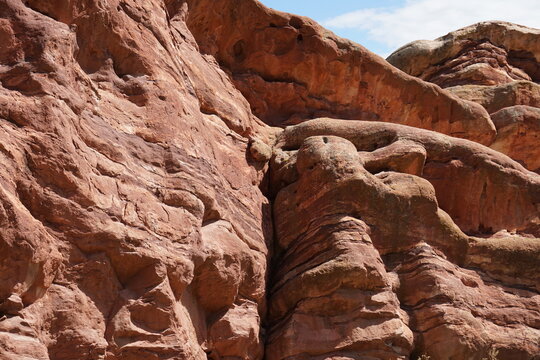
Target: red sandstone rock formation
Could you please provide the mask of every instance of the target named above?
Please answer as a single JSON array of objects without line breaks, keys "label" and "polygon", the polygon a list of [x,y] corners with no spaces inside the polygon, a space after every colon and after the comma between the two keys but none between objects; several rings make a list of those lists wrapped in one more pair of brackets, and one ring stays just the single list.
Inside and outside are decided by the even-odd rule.
[{"label": "red sandstone rock formation", "polygon": [[13,46],[1,47],[0,98],[1,116],[0,297],[5,317],[0,323],[0,359],[203,359],[209,354],[257,359],[263,355],[261,324],[265,309],[266,266],[271,232],[269,204],[257,186],[262,178],[262,165],[245,158],[250,133],[266,134],[246,102],[214,60],[202,55],[183,21],[183,9],[167,9],[162,1],[103,1],[49,2],[8,0],[0,2],[2,38]]},{"label": "red sandstone rock formation", "polygon": [[540,108],[519,105],[508,107],[492,114],[492,118],[498,130],[498,135],[495,142],[491,146],[491,148],[506,154],[524,164],[527,168],[540,173]]},{"label": "red sandstone rock formation", "polygon": [[271,125],[290,124],[317,117],[327,116],[348,119],[360,119],[393,122],[428,129],[486,144],[492,141],[495,132],[491,122],[482,109],[469,102],[462,101],[436,87],[408,76],[390,66],[382,59],[358,45],[337,37],[308,18],[280,13],[263,7],[260,3],[252,0],[224,1],[202,0],[188,0],[189,8],[187,22],[203,53],[213,55],[220,64],[228,70],[233,81],[250,103],[254,114]]},{"label": "red sandstone rock formation", "polygon": [[[502,22],[485,22],[461,29],[433,41],[416,41],[401,48],[388,57],[389,62],[406,72],[427,81],[435,83],[461,98],[479,103],[491,114],[496,113],[497,122],[506,124],[513,123],[513,130],[497,127],[497,135],[495,141],[489,145],[493,148],[504,153],[521,162],[531,170],[538,171],[537,163],[539,130],[532,120],[535,116],[528,110],[527,121],[523,122],[522,110],[498,112],[499,110],[519,105],[525,105],[538,108],[540,103],[540,30]],[[517,131],[518,123],[521,130]]]},{"label": "red sandstone rock formation", "polygon": [[538,40],[540,36],[540,30],[509,23],[496,21],[479,23],[450,33],[433,41],[423,40],[410,43],[397,50],[387,58],[389,62],[409,74],[437,84],[443,87],[459,85],[499,85],[517,80],[540,81],[540,44]]},{"label": "red sandstone rock formation", "polygon": [[[308,355],[335,359],[365,357],[388,359],[408,357],[414,346],[419,353],[427,352],[437,359],[454,359],[480,358],[478,354],[490,344],[499,344],[503,359],[533,358],[539,350],[536,312],[539,306],[537,273],[540,245],[538,239],[540,178],[501,154],[477,144],[422,130],[391,124],[319,119],[286,129],[278,140],[277,147],[287,154],[275,158],[273,163],[282,186],[274,203],[275,224],[279,263],[276,282],[271,291],[269,319],[271,325],[268,349],[271,359],[298,358]],[[422,165],[415,171],[425,179],[401,172],[402,166],[394,157],[379,156],[379,163],[386,163],[386,169],[369,172],[365,160],[403,143],[413,143],[424,150]],[[503,327],[499,315],[510,302],[518,335]],[[521,297],[507,286],[524,286],[529,288]],[[317,332],[329,335],[314,341]],[[284,177],[282,167],[294,173]],[[403,165],[409,163],[408,157],[401,157]],[[513,229],[514,236],[501,229]],[[420,153],[411,145],[413,155]]]},{"label": "red sandstone rock formation", "polygon": [[[490,348],[498,349],[501,359],[534,359],[540,352],[540,284],[537,277],[540,257],[540,177],[496,150],[503,151],[534,170],[538,152],[529,129],[536,129],[537,112],[527,107],[510,107],[492,115],[495,125],[481,106],[458,98],[447,91],[403,73],[356,44],[338,38],[308,19],[270,10],[253,0],[146,0],[78,0],[72,1],[2,0],[0,10],[0,358],[12,360],[283,359],[413,359],[426,352],[434,359],[482,359]],[[521,63],[502,61],[497,72],[527,68],[535,63],[525,54]],[[304,122],[284,130],[268,126]],[[525,92],[518,92],[527,105],[536,106]],[[515,139],[525,131],[526,144]],[[303,122],[322,115],[330,117]]]}]

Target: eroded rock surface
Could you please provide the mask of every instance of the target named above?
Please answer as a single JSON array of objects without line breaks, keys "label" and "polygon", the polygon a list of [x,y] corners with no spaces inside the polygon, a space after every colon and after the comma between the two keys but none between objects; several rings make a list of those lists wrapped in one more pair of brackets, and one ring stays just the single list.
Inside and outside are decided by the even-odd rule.
[{"label": "eroded rock surface", "polygon": [[269,204],[257,186],[262,178],[261,165],[246,156],[250,134],[263,125],[252,115],[248,104],[213,59],[201,55],[183,20],[183,8],[166,8],[162,1],[47,2],[10,0],[0,2],[3,40],[12,46],[1,46],[0,89],[0,202],[0,312],[0,358],[7,359],[151,359],[262,358],[263,340],[260,323],[265,311],[266,267],[271,230]]},{"label": "eroded rock surface", "polygon": [[273,11],[252,0],[226,1],[200,0],[187,0],[190,9],[187,19],[188,24],[204,53],[213,55],[221,65],[228,70],[234,83],[250,103],[254,113],[267,123],[275,125],[287,125],[318,117],[327,116],[348,119],[374,120],[399,123],[432,130],[486,144],[491,142],[495,132],[491,122],[482,109],[467,101],[462,101],[436,87],[406,75],[387,64],[384,60],[356,44],[337,37],[308,18]]},{"label": "eroded rock surface", "polygon": [[540,85],[529,81],[515,81],[505,84],[492,86],[470,85],[456,86],[445,89],[458,96],[480,104],[491,114],[508,107],[522,105],[540,108]]},{"label": "eroded rock surface", "polygon": [[[274,210],[278,260],[274,286],[271,290],[269,311],[270,335],[267,349],[272,359],[302,358],[349,359],[370,358],[397,359],[426,353],[437,359],[480,359],[492,344],[497,344],[503,359],[532,359],[540,349],[538,321],[540,302],[536,273],[540,257],[539,224],[540,178],[501,154],[480,145],[427,131],[393,124],[317,119],[286,129],[278,140],[279,154],[272,163],[280,189],[274,203]],[[409,158],[403,155],[401,164],[394,158],[375,155],[401,147],[405,143],[415,143],[410,152],[426,163],[418,161],[412,175],[408,173]],[[380,164],[386,162],[386,169],[365,167],[376,156]],[[514,319],[510,330],[504,326],[508,316]],[[321,336],[315,341],[314,327]],[[512,234],[500,229],[514,229]]]},{"label": "eroded rock surface", "polygon": [[493,114],[492,118],[497,128],[498,132],[496,140],[491,146],[491,148],[506,154],[522,163],[528,168],[540,174],[540,108],[519,105],[505,108]]},{"label": "eroded rock surface", "polygon": [[[4,0],[0,4],[0,358],[12,360],[303,359],[413,359],[426,352],[434,359],[482,359],[490,348],[498,349],[502,359],[534,359],[540,352],[540,268],[540,177],[517,162],[479,143],[504,151],[531,169],[536,166],[530,129],[536,129],[536,111],[528,107],[501,107],[491,120],[483,107],[400,71],[358,45],[338,38],[309,19],[268,10],[254,0],[143,1],[121,0],[56,1]],[[531,74],[529,79],[497,85],[533,84]],[[270,126],[303,122],[284,130]],[[527,142],[514,145],[525,130]],[[525,67],[507,60],[509,69]]]},{"label": "eroded rock surface", "polygon": [[[524,108],[519,106],[513,110],[499,111],[521,105],[540,108],[540,30],[503,22],[484,22],[461,29],[433,41],[416,41],[401,48],[389,56],[388,61],[407,73],[436,84],[461,98],[481,104],[492,116],[497,117],[497,122],[515,125],[503,129],[497,125],[497,135],[493,143],[487,144],[519,161],[533,171],[538,171],[538,139],[540,133],[533,120],[524,121],[522,113]],[[526,119],[531,119],[535,117],[529,109]]]},{"label": "eroded rock surface", "polygon": [[475,24],[450,33],[433,41],[427,40],[416,41],[406,45],[396,51],[387,58],[389,62],[409,74],[437,84],[443,87],[459,85],[499,85],[517,80],[540,81],[540,30],[505,22],[493,21]]}]

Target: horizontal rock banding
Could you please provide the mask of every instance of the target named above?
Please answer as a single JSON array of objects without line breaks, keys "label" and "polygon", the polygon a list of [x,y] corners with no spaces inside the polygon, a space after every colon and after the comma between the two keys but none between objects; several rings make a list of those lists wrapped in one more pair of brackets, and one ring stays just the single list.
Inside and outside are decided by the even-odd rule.
[{"label": "horizontal rock banding", "polygon": [[[434,82],[453,87],[442,88],[401,72],[357,44],[338,38],[309,19],[267,9],[255,0],[39,1],[6,0],[0,5],[0,358],[12,360],[114,360],[407,359],[426,354],[435,359],[483,359],[492,348],[504,359],[533,359],[540,351],[538,280],[540,221],[540,181],[536,171],[536,54],[535,32],[510,27],[509,38],[517,45],[509,48],[495,30],[493,39],[468,38],[466,49],[450,43],[435,70],[426,56],[416,64]],[[490,28],[479,24],[478,35]]]}]

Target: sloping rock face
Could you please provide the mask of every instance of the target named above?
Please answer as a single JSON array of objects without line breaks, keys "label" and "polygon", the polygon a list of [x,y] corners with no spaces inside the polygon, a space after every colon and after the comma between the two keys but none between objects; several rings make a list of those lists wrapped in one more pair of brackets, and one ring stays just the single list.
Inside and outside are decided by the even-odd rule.
[{"label": "sloping rock face", "polygon": [[[540,119],[534,111],[528,111],[527,122],[523,122],[523,107],[498,112],[503,109],[521,105],[540,108],[540,30],[503,22],[485,22],[461,29],[433,41],[417,41],[400,48],[387,59],[391,64],[412,75],[436,84],[460,97],[480,104],[491,114],[499,112],[496,116],[499,123],[513,123],[512,129],[497,126],[497,134],[495,142],[489,145],[519,161],[533,171],[539,172],[535,159],[539,156],[537,152],[539,132],[535,125]],[[503,116],[508,120],[501,120]]]},{"label": "sloping rock face", "polygon": [[[504,109],[490,118],[483,107],[398,70],[356,44],[338,38],[306,18],[275,12],[252,0],[183,1],[81,0],[2,0],[0,10],[0,358],[9,360],[286,359],[413,359],[424,353],[435,359],[482,359],[490,349],[498,349],[501,359],[536,359],[540,351],[540,177],[496,150],[531,154],[537,147],[495,140],[496,131],[512,139],[535,125],[536,110],[526,106]],[[524,156],[523,164],[534,168],[537,158]],[[271,126],[300,123],[284,129]]]},{"label": "sloping rock face", "polygon": [[262,358],[261,320],[265,310],[266,268],[271,229],[269,204],[257,186],[262,179],[261,166],[245,158],[250,135],[263,125],[251,113],[249,105],[214,61],[201,55],[184,22],[182,9],[168,9],[162,1],[62,1],[52,2],[8,0],[0,2],[2,44],[1,49],[0,100],[1,107],[0,236],[0,359],[205,359],[210,356],[252,359]]},{"label": "sloping rock face", "polygon": [[317,117],[328,116],[350,119],[360,119],[393,122],[432,130],[486,144],[491,142],[495,132],[491,122],[482,109],[467,101],[461,101],[436,87],[408,76],[390,66],[382,59],[358,45],[337,37],[308,18],[279,13],[265,8],[258,2],[251,0],[227,1],[199,0],[188,0],[190,10],[187,21],[203,52],[214,56],[220,64],[228,69],[235,85],[239,88],[250,103],[254,113],[267,123],[275,125],[290,124]]}]

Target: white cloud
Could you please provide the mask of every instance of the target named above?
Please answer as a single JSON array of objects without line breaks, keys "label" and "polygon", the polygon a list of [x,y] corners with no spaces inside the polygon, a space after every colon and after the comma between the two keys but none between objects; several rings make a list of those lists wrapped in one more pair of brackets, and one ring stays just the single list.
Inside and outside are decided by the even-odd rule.
[{"label": "white cloud", "polygon": [[364,9],[343,14],[324,22],[325,26],[336,29],[355,29],[365,33],[374,40],[391,48],[396,48],[414,40],[431,40],[463,27],[482,21],[493,20],[503,20],[531,27],[540,28],[540,0],[452,0],[448,1],[438,0],[407,0],[403,6],[395,8],[374,8]]}]

